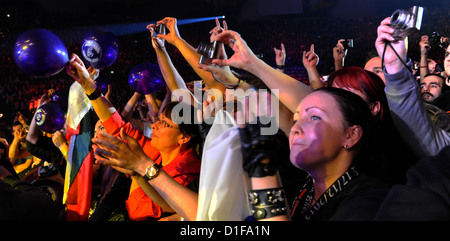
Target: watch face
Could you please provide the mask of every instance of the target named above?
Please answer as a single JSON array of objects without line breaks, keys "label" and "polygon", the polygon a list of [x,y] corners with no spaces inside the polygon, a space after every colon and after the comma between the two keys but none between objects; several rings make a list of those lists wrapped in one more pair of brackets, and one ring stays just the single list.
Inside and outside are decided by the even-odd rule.
[{"label": "watch face", "polygon": [[146,172],[144,176],[146,179],[150,180],[156,177],[157,175],[158,177],[159,171],[159,166],[155,164],[155,165],[147,167],[147,168]]},{"label": "watch face", "polygon": [[156,175],[158,171],[155,167],[152,166],[149,171],[149,176],[152,177]]}]

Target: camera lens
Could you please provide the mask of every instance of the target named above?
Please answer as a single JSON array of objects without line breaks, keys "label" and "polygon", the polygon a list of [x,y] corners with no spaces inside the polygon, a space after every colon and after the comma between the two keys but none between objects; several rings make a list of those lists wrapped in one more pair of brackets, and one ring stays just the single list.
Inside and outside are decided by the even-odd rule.
[{"label": "camera lens", "polygon": [[202,54],[203,43],[201,42],[200,42],[197,48],[197,52],[201,54]]},{"label": "camera lens", "polygon": [[209,56],[211,51],[211,47],[208,43],[202,42],[200,42],[199,46],[198,44],[197,52],[202,55]]},{"label": "camera lens", "polygon": [[408,22],[410,18],[411,17],[409,12],[405,10],[401,9],[402,10],[397,10],[392,14],[391,19],[391,24],[395,26],[400,29],[406,29],[408,25]]}]

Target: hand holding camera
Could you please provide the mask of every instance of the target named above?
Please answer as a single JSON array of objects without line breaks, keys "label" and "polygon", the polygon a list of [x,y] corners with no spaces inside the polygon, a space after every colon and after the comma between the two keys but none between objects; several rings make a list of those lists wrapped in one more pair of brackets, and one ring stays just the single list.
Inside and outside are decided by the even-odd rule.
[{"label": "hand holding camera", "polygon": [[348,49],[353,47],[353,39],[339,39],[335,47],[333,47],[333,56],[335,63],[337,63],[341,66],[343,66],[344,59],[346,56]]},{"label": "hand holding camera", "polygon": [[415,6],[409,9],[403,9],[395,10],[391,17],[391,21],[390,26],[395,30],[391,35],[396,41],[403,40],[408,36],[415,32],[420,30],[422,21],[423,11],[423,7]]},{"label": "hand holding camera", "polygon": [[201,56],[199,63],[200,64],[211,64],[213,58],[214,59],[221,58],[226,59],[226,53],[224,49],[223,43],[218,42],[214,40],[216,36],[225,31],[229,29],[225,20],[223,22],[223,29],[220,25],[218,18],[215,19],[216,25],[209,33],[211,34],[210,39],[210,43],[204,42],[200,42],[199,47],[198,45],[197,51]]},{"label": "hand holding camera", "polygon": [[420,50],[421,55],[426,55],[428,52],[430,48],[430,44],[429,39],[427,35],[423,35],[422,37],[421,35],[421,41],[419,42]]},{"label": "hand holding camera", "polygon": [[221,33],[215,37],[215,41],[221,42],[229,46],[235,52],[232,56],[227,59],[213,59],[212,62],[213,64],[217,64],[221,66],[227,65],[236,68],[245,70],[252,73],[251,69],[252,69],[259,60],[258,58],[252,51],[248,46],[246,42],[241,38],[240,34],[232,30],[228,30]]},{"label": "hand holding camera", "polygon": [[444,36],[437,32],[433,32],[433,33],[430,39],[430,45],[433,47],[439,47],[445,50],[446,50],[450,43],[450,39],[449,41],[448,37]]},{"label": "hand holding camera", "polygon": [[422,21],[423,11],[422,7],[415,6],[409,9],[403,9],[397,10],[389,17],[383,20],[377,30],[377,38],[375,44],[378,53],[382,60],[382,65],[387,73],[396,73],[404,66],[412,72],[412,70],[405,64],[406,60],[407,48],[405,38],[414,32],[420,30]]},{"label": "hand holding camera", "polygon": [[198,45],[197,52],[201,55],[200,59],[199,64],[210,64],[212,63],[212,59],[217,59],[219,50],[217,41],[213,41],[212,43],[200,42],[199,47]]},{"label": "hand holding camera", "polygon": [[378,55],[382,58],[383,66],[387,73],[395,73],[399,71],[403,66],[402,61],[406,60],[407,49],[405,41],[396,41],[394,37],[390,35],[393,34],[395,30],[390,26],[391,20],[391,16],[382,21],[380,25],[377,29],[377,38],[375,42],[375,46],[377,50]]},{"label": "hand holding camera", "polygon": [[167,17],[159,21],[157,21],[154,29],[154,33],[156,33],[158,37],[159,38],[163,39],[169,43],[170,44],[175,45],[176,41],[181,39],[179,32],[177,28],[177,19],[172,17]]},{"label": "hand holding camera", "polygon": [[157,37],[157,36],[161,34],[164,35],[166,34],[166,28],[165,26],[161,24],[159,25],[153,24],[149,24],[147,27],[148,30],[150,30],[152,37],[152,45],[156,50],[156,48],[160,49],[165,47],[165,41],[163,38]]}]

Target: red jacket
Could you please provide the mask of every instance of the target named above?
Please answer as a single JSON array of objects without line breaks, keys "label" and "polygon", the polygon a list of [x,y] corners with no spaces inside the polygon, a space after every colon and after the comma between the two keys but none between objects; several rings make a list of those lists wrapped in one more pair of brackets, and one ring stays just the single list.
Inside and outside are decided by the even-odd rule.
[{"label": "red jacket", "polygon": [[[200,168],[200,161],[194,149],[192,148],[182,152],[168,164],[162,168],[166,173],[172,177],[179,183],[185,186],[189,185],[190,183],[199,178]],[[152,218],[159,219],[164,212],[158,205],[151,200],[137,184],[133,179],[128,200],[126,202],[129,218],[136,221]],[[131,123],[126,123],[116,111],[111,118],[110,118],[102,123],[107,132],[115,136],[119,136],[121,127],[125,127],[125,133],[137,140],[143,148],[145,154],[157,163],[160,164],[162,160],[161,156],[158,150],[151,145],[151,139],[143,135],[143,132],[132,127]]]}]

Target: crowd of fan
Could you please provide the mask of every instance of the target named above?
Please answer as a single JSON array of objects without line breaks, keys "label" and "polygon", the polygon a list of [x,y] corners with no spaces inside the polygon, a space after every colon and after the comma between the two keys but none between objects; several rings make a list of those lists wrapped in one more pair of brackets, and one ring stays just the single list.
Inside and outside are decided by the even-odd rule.
[{"label": "crowd of fan", "polygon": [[[344,67],[351,66],[363,67],[370,58],[377,55],[374,43],[377,38],[377,29],[384,16],[375,16],[353,19],[334,19],[325,17],[309,18],[293,16],[250,22],[237,26],[229,26],[232,30],[236,31],[257,57],[274,68],[277,66],[275,48],[279,48],[282,43],[286,49],[284,66],[284,73],[309,87],[315,81],[313,76],[308,76],[303,53],[310,51],[310,45],[314,43],[314,53],[320,59],[316,65],[322,84],[327,85],[326,76],[330,76],[334,83],[339,82],[339,74],[332,51],[339,44],[338,39],[353,39],[354,47],[347,49]],[[19,121],[23,127],[29,126],[39,100],[45,94],[58,89],[68,90],[76,78],[76,73],[67,74],[65,70],[53,76],[45,78],[37,78],[24,73],[15,63],[11,47],[13,42],[11,38],[2,37],[0,63],[1,72],[0,85],[1,111],[0,124],[2,128],[2,141],[9,144],[20,135],[15,129]],[[119,37],[119,56],[115,63],[106,69],[100,70],[100,74],[110,81],[111,89],[107,99],[118,113],[130,112],[126,107],[134,93],[127,82],[129,71],[136,65],[146,62],[158,63],[158,53],[153,50],[151,37],[148,31]],[[449,12],[444,11],[431,14],[422,27],[423,31],[409,37],[408,58],[417,63],[421,62],[421,35],[428,34],[437,31],[443,34],[450,33],[449,27],[444,24],[440,25],[436,24],[447,20]],[[166,43],[166,49],[175,67],[186,82],[201,79],[177,48]],[[186,42],[195,47],[202,41],[209,40],[208,30],[210,22],[179,26],[180,34]],[[79,35],[69,31],[58,31],[70,54],[74,53],[80,57]],[[33,157],[29,162],[13,163],[21,178],[29,177],[35,167],[43,164],[34,164]],[[107,130],[114,130],[115,136],[119,135],[124,139],[130,137],[115,129],[110,120],[116,118],[113,112],[105,118],[95,109],[97,114]],[[440,67],[444,61],[444,49],[434,50],[428,53],[428,58],[433,59]],[[184,207],[179,207],[168,201],[171,211],[188,220],[193,217],[184,212]],[[347,95],[324,90],[313,93],[312,98],[316,95]],[[441,89],[444,89],[445,81],[448,77],[443,69],[430,71],[443,75]],[[420,69],[415,69],[414,73],[419,82],[425,78],[420,78]],[[153,124],[158,130],[162,120],[160,116]],[[144,140],[143,146],[145,154],[150,156]],[[226,53],[230,56],[235,53],[229,48]],[[18,165],[28,163],[28,167],[23,169]],[[11,27],[6,34],[15,34]],[[140,121],[149,121],[144,114]],[[285,103],[286,107],[296,110],[297,106],[292,107]],[[85,88],[87,95],[95,95]],[[173,128],[166,121],[165,128]],[[295,133],[295,123],[290,133]],[[268,31],[261,31],[262,26]],[[70,64],[74,68],[73,59]],[[139,108],[131,110],[138,112]],[[348,152],[348,147],[342,147]],[[108,160],[102,164],[108,165]],[[138,136],[131,137],[139,140]],[[128,143],[133,142],[128,138]],[[445,129],[443,123],[441,128]],[[351,96],[345,98],[355,98]]]}]

